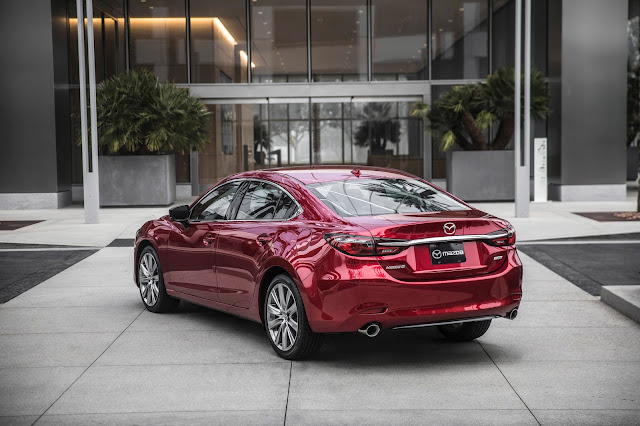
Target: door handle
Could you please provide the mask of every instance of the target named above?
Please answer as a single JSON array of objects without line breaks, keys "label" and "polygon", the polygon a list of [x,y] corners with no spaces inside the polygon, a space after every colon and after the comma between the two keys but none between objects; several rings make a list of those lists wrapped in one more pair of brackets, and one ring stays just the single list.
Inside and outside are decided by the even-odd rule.
[{"label": "door handle", "polygon": [[257,241],[262,244],[265,244],[271,241],[272,239],[272,237],[266,234],[262,234],[257,237]]},{"label": "door handle", "polygon": [[215,241],[215,237],[210,234],[208,234],[204,236],[202,241],[205,246],[209,246],[211,244]]}]

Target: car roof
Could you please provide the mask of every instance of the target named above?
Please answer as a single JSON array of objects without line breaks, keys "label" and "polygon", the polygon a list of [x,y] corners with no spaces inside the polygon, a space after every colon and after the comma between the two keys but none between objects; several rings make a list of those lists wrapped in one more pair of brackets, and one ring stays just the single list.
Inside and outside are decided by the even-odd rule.
[{"label": "car roof", "polygon": [[365,166],[353,166],[310,166],[282,168],[263,170],[266,172],[272,172],[288,176],[297,180],[306,185],[314,183],[333,181],[340,181],[349,179],[376,178],[417,178],[408,173],[393,169]]}]

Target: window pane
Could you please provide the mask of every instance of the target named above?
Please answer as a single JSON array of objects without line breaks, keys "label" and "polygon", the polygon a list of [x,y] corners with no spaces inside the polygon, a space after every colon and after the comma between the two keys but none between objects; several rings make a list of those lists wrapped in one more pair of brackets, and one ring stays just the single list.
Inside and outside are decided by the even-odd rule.
[{"label": "window pane", "polygon": [[409,80],[428,79],[428,23],[427,0],[372,0],[372,7],[373,35],[372,33],[373,75],[373,80]]},{"label": "window pane", "polygon": [[145,68],[153,72],[160,80],[181,83],[187,83],[186,52],[185,35],[186,31],[185,10],[184,0],[156,0],[152,2],[130,2],[130,59],[131,69]]},{"label": "window pane", "polygon": [[238,83],[247,82],[246,15],[245,2],[222,0],[191,0],[190,5],[192,83]]},{"label": "window pane", "polygon": [[253,82],[265,82],[288,81],[292,79],[299,81],[307,81],[307,57],[306,0],[256,0],[251,2],[251,29],[252,39],[251,50],[253,67]]},{"label": "window pane", "polygon": [[243,220],[258,220],[281,219],[286,217],[287,213],[292,206],[293,202],[280,188],[263,182],[253,182],[250,186],[242,201],[237,214],[236,219]]},{"label": "window pane", "polygon": [[488,2],[484,0],[432,0],[432,40],[433,44],[432,53],[432,79],[456,79],[485,78],[488,72]]},{"label": "window pane", "polygon": [[222,220],[226,218],[227,211],[240,184],[240,182],[231,182],[213,190],[200,201],[193,209],[191,213],[191,219],[199,221]]},{"label": "window pane", "polygon": [[335,181],[310,184],[308,188],[326,205],[341,216],[361,216],[391,214],[467,210],[469,208],[427,184],[416,179],[389,179],[359,179],[355,181]]},{"label": "window pane", "polygon": [[313,0],[311,4],[311,34],[312,72],[314,81],[351,81],[367,79],[367,13],[366,0]]}]

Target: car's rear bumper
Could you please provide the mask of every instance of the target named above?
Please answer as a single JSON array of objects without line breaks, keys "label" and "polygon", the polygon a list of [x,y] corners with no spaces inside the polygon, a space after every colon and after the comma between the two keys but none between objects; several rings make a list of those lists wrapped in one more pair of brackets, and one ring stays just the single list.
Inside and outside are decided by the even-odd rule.
[{"label": "car's rear bumper", "polygon": [[384,329],[402,326],[481,317],[503,317],[519,306],[522,295],[522,266],[515,249],[510,249],[505,264],[497,271],[487,275],[443,281],[419,282],[403,282],[395,280],[380,268],[368,272],[360,270],[356,279],[343,280],[338,277],[324,274],[313,274],[302,283],[307,290],[305,297],[305,307],[311,328],[316,332],[328,333],[356,331],[364,325],[374,322]]}]

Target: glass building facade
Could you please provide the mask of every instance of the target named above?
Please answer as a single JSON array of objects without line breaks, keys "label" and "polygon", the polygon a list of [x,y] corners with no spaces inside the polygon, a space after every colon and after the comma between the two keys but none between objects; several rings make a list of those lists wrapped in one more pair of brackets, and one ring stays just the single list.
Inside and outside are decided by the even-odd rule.
[{"label": "glass building facade", "polygon": [[[211,144],[196,156],[176,155],[176,175],[179,183],[189,183],[196,168],[200,187],[208,186],[233,172],[280,166],[312,164],[356,164],[395,167],[432,180],[446,178],[445,156],[419,120],[410,116],[411,105],[417,101],[431,102],[456,85],[478,82],[497,67],[513,66],[515,1],[509,0],[94,0],[94,28],[96,40],[96,67],[98,81],[127,70],[148,69],[162,80],[186,86],[206,103],[211,112]],[[534,66],[546,73],[547,43],[547,0],[533,2]],[[72,109],[77,110],[77,54],[75,2],[68,2],[69,65]],[[79,149],[74,146],[73,183],[81,184],[82,172]],[[546,123],[536,124],[536,135],[546,134]]]}]

